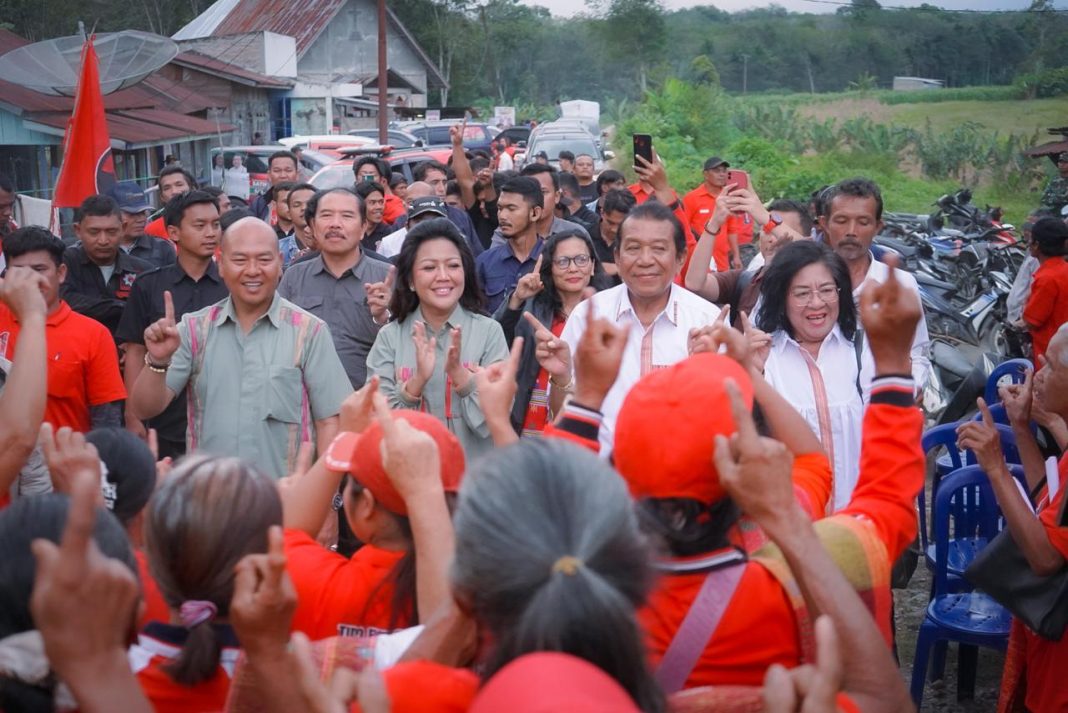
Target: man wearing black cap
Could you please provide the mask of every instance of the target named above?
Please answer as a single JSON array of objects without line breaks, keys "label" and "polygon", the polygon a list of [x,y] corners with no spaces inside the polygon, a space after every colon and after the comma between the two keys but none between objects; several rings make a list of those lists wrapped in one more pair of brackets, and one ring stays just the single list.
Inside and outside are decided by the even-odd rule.
[{"label": "man wearing black cap", "polygon": [[1055,158],[1058,174],[1047,186],[1041,198],[1041,207],[1049,210],[1058,215],[1068,203],[1068,152],[1063,152]]},{"label": "man wearing black cap", "polygon": [[119,247],[125,253],[149,263],[155,268],[176,263],[176,250],[168,241],[146,234],[147,217],[151,207],[144,192],[135,181],[121,181],[114,186],[111,193],[121,212],[122,231]]},{"label": "man wearing black cap", "polygon": [[379,245],[379,254],[391,259],[398,254],[409,229],[426,220],[439,217],[448,218],[447,206],[441,198],[433,195],[415,197],[408,202],[410,206],[407,213],[407,222],[405,226],[385,237]]},{"label": "man wearing black cap", "polygon": [[[716,201],[727,183],[730,164],[719,156],[713,156],[706,160],[703,169],[704,182],[683,197],[683,206],[687,225],[698,239],[705,231],[707,225],[715,210]],[[745,225],[742,217],[733,215],[718,230],[713,254],[716,270],[721,271],[731,268],[742,268],[738,242],[743,234]],[[751,231],[746,242],[752,240]]]}]

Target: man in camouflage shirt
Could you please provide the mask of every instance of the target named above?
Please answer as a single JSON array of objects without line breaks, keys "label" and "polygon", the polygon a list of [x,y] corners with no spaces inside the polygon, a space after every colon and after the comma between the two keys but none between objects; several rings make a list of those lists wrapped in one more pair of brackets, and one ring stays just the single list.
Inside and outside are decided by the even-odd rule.
[{"label": "man in camouflage shirt", "polygon": [[1053,211],[1055,215],[1060,215],[1061,210],[1068,204],[1068,152],[1063,152],[1057,158],[1058,175],[1047,186],[1041,198],[1041,207]]}]

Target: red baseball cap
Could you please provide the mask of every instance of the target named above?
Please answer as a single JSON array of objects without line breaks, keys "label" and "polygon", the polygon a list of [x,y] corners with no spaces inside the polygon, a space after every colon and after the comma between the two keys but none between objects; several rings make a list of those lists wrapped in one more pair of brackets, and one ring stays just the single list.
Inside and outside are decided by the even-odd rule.
[{"label": "red baseball cap", "polygon": [[[380,446],[383,435],[381,425],[375,420],[363,433],[342,433],[332,442],[326,453],[326,466],[332,471],[350,473],[360,485],[370,490],[378,502],[389,511],[407,516],[407,509],[403,499],[393,485],[383,466]],[[465,455],[460,443],[441,421],[429,414],[412,410],[399,409],[390,411],[395,418],[402,418],[415,428],[431,436],[438,447],[441,466],[440,475],[445,492],[458,492],[465,467]]]},{"label": "red baseball cap", "polygon": [[574,713],[638,713],[639,708],[619,683],[598,667],[581,658],[557,652],[541,652],[522,656],[512,661],[489,680],[481,689],[469,709],[469,713],[497,713],[504,711],[511,713],[554,713],[565,710]]},{"label": "red baseball cap", "polygon": [[732,359],[715,353],[700,353],[672,366],[649,374],[632,387],[624,400],[616,422],[613,455],[615,468],[625,478],[633,498],[689,498],[706,504],[720,500],[726,493],[721,484],[713,461],[715,434],[731,435],[737,430],[731,411],[725,383],[728,378],[736,383],[747,406],[751,408],[753,399],[752,383],[746,371]]}]

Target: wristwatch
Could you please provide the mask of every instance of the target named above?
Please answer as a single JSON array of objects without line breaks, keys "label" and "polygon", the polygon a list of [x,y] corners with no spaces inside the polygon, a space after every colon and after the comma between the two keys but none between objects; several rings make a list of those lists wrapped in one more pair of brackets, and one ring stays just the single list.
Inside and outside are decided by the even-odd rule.
[{"label": "wristwatch", "polygon": [[783,218],[779,213],[773,212],[769,212],[769,219],[761,228],[761,233],[771,233],[777,227],[783,223]]}]

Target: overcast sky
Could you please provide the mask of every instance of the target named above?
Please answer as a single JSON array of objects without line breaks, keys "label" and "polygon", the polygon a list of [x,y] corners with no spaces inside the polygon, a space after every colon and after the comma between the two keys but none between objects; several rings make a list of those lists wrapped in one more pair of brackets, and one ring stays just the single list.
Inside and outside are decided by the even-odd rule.
[{"label": "overcast sky", "polygon": [[[1030,4],[1029,0],[934,0],[931,4],[950,9],[1010,10],[1027,8]],[[763,7],[773,4],[767,0],[717,0],[711,3],[700,0],[662,0],[667,9],[676,9],[711,4],[722,10],[732,11]],[[521,0],[524,4],[546,6],[555,16],[570,16],[585,10],[587,6],[583,0]],[[834,12],[838,6],[802,0],[779,0],[775,4],[796,12]],[[919,6],[923,0],[880,0],[884,6]],[[1068,1],[1059,0],[1055,3],[1058,8],[1068,8]]]}]

